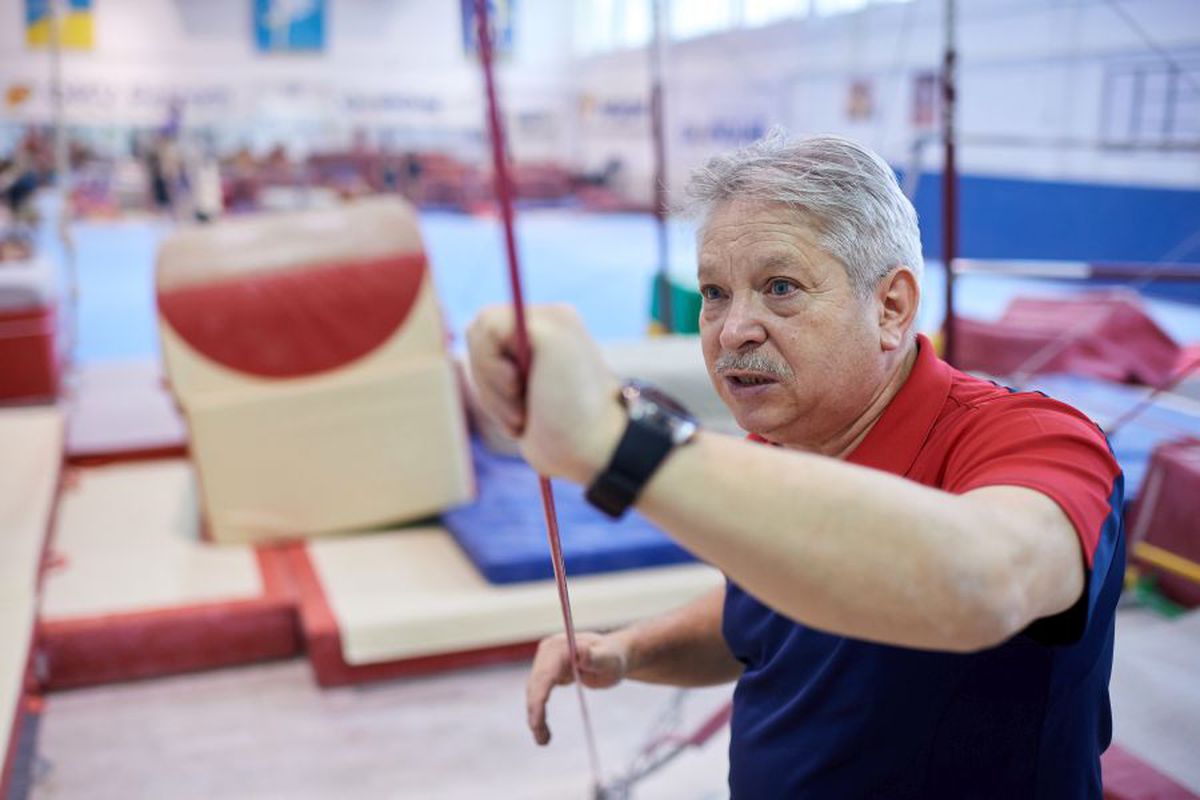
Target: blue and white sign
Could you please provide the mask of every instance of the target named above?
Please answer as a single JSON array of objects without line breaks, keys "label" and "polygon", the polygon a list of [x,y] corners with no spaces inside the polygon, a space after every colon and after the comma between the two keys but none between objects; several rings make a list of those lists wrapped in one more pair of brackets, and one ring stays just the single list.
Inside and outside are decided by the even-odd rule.
[{"label": "blue and white sign", "polygon": [[[494,53],[498,56],[506,56],[511,54],[513,45],[513,27],[514,5],[517,0],[486,0]],[[478,24],[476,18],[476,0],[460,0],[464,51],[470,58],[478,54]]]},{"label": "blue and white sign", "polygon": [[323,50],[325,34],[325,0],[254,0],[254,29],[256,45],[260,52],[318,52]]}]

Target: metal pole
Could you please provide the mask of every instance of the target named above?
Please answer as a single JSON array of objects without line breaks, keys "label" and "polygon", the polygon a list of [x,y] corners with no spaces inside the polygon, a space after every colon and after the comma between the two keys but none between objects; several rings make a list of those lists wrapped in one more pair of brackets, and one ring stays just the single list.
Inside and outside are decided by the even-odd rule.
[{"label": "metal pole", "polygon": [[667,161],[664,90],[663,84],[664,61],[667,21],[664,16],[667,11],[667,0],[652,0],[653,33],[650,51],[651,73],[651,122],[654,153],[654,214],[656,222],[658,260],[655,284],[662,327],[667,334],[675,329],[672,310],[670,275],[669,270],[670,258],[668,222]]},{"label": "metal pole", "polygon": [[945,40],[942,75],[942,111],[941,118],[944,153],[942,181],[942,257],[945,273],[945,318],[943,328],[943,357],[949,363],[954,364],[956,355],[954,292],[955,273],[954,264],[958,251],[958,177],[956,163],[955,117],[956,113],[956,51],[955,46],[956,0],[945,0],[944,36]]}]

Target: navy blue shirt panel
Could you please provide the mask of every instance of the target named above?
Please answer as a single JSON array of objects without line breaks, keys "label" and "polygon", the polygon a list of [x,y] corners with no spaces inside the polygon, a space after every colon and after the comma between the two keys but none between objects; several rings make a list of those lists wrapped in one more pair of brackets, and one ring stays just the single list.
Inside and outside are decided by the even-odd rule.
[{"label": "navy blue shirt panel", "polygon": [[1120,513],[1121,480],[1118,476],[1083,598],[1074,608],[996,647],[972,654],[923,651],[834,636],[795,623],[768,608],[731,581],[727,585],[723,629],[727,643],[746,668],[735,690],[730,751],[730,787],[734,800],[890,798],[1041,798],[1067,800],[1101,797],[1099,758],[1112,736],[1108,688],[1112,659],[1114,613],[1123,580],[1124,546]]}]

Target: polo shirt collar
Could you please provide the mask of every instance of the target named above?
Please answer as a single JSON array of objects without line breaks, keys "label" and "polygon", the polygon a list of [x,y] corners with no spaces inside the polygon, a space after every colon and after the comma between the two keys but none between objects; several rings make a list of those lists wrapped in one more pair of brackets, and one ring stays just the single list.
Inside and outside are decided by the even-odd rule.
[{"label": "polo shirt collar", "polygon": [[849,462],[899,475],[907,474],[939,415],[949,394],[951,383],[951,368],[937,357],[932,344],[925,335],[918,335],[918,353],[911,371],[904,384],[866,436],[847,458]]}]

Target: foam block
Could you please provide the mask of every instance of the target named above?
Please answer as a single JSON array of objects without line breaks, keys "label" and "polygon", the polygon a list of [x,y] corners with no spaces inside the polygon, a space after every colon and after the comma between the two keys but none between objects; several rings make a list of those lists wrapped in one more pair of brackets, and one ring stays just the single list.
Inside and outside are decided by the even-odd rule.
[{"label": "foam block", "polygon": [[7,597],[22,599],[34,597],[37,591],[41,561],[59,481],[62,458],[63,416],[57,407],[44,406],[0,409],[0,542],[0,600]]},{"label": "foam block", "polygon": [[157,280],[164,360],[191,433],[191,452],[201,474],[208,531],[217,541],[257,541],[290,536],[311,536],[416,519],[468,500],[473,488],[459,388],[444,343],[444,331],[413,211],[399,200],[377,199],[329,209],[240,218],[182,231],[165,242],[159,254]]},{"label": "foam block", "polygon": [[[1129,527],[1131,542],[1144,541],[1200,565],[1200,512],[1196,503],[1200,494],[1200,438],[1164,442],[1155,448],[1151,456],[1144,491],[1132,510]],[[1200,584],[1161,569],[1151,567],[1164,594],[1176,602],[1189,607],[1200,607]]]},{"label": "foam block", "polygon": [[57,276],[53,264],[44,260],[35,258],[22,261],[6,261],[0,264],[0,365],[0,400],[30,401],[52,399],[57,395],[59,380],[59,360],[57,340]]},{"label": "foam block", "polygon": [[46,576],[40,622],[48,686],[59,688],[162,675],[292,655],[298,650],[293,604],[284,580],[248,546],[216,546],[200,539],[194,472],[185,460],[162,460],[76,469],[61,499],[52,541],[54,568]]},{"label": "foam block", "polygon": [[[476,501],[443,514],[443,523],[479,572],[493,583],[506,584],[551,578],[553,574],[548,552],[539,484],[535,473],[522,459],[497,454],[478,443],[472,450],[479,487]],[[570,575],[582,575],[688,562],[693,556],[634,511],[616,522],[586,503],[581,487],[557,481],[553,483],[565,563]]]},{"label": "foam block", "polygon": [[451,363],[442,359],[413,360],[395,368],[361,371],[339,382],[265,387],[255,391],[210,393],[193,401],[189,408],[193,456],[202,467],[202,488],[209,529],[220,542],[250,542],[379,526],[395,520],[426,517],[470,496],[469,467],[458,465],[458,448],[465,447],[462,416],[445,408],[456,393]]},{"label": "foam block", "polygon": [[[317,679],[326,686],[523,657],[532,653],[532,642],[561,628],[561,616],[553,580],[494,587],[481,577],[443,529],[430,526],[316,541],[294,546],[287,555],[300,587],[305,634]],[[571,578],[572,603],[577,626],[582,629],[609,628],[674,608],[724,583],[720,572],[704,564],[692,564]]]},{"label": "foam block", "polygon": [[1078,374],[1119,382],[1137,382],[1157,387],[1172,375],[1181,348],[1148,316],[1134,292],[1087,292],[1071,298],[1017,297],[996,323],[962,319],[956,323],[956,367],[1001,376],[1063,372]]},{"label": "foam block", "polygon": [[156,360],[98,362],[83,364],[71,375],[68,405],[66,452],[69,463],[96,464],[116,461],[184,455],[187,446],[185,425],[165,384],[160,363]]}]

